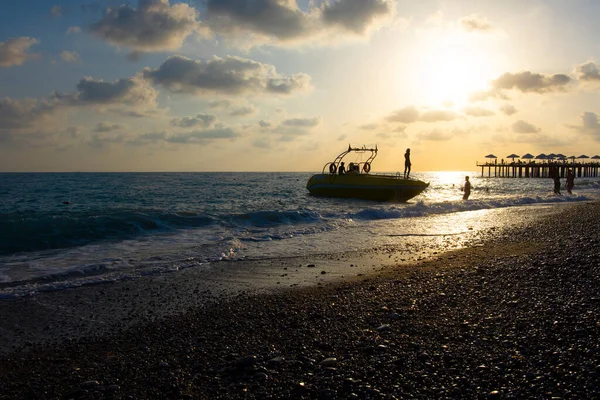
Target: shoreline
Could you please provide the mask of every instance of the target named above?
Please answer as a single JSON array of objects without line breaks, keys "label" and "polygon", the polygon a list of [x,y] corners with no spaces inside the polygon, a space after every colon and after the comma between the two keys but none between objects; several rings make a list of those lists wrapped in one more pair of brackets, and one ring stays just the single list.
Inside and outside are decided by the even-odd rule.
[{"label": "shoreline", "polygon": [[[218,293],[233,288],[217,285],[214,292],[196,292],[203,300],[185,310],[161,315],[132,315],[144,311],[135,304],[136,292],[123,286],[122,296],[133,300],[131,307],[121,310],[135,322],[123,325],[111,334],[30,345],[0,356],[0,392],[7,398],[45,398],[69,395],[80,398],[266,398],[347,398],[353,393],[363,398],[394,397],[514,398],[533,397],[589,397],[600,392],[600,352],[595,340],[600,334],[600,291],[595,284],[600,274],[598,267],[600,203],[567,206],[535,223],[477,236],[462,250],[440,251],[433,256],[392,269],[382,261],[387,255],[393,265],[396,261],[394,254],[362,255],[370,274],[347,276],[345,281],[334,280],[334,273],[320,274],[322,265],[351,262],[357,258],[331,255],[310,270],[322,284],[303,287],[299,285],[276,291],[257,291],[239,286],[222,299]],[[174,288],[158,278],[152,288],[137,287],[138,293],[154,289],[155,302]],[[94,305],[93,290],[87,290],[90,297],[78,300]],[[273,271],[282,271],[285,260],[277,259]]]}]

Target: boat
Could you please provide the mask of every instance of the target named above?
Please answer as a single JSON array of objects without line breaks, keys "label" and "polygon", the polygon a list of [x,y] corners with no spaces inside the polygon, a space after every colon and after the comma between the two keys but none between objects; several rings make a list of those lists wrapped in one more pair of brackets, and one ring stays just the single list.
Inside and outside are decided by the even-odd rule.
[{"label": "boat", "polygon": [[[354,147],[349,146],[347,150],[338,155],[333,162],[326,163],[321,173],[311,176],[307,184],[307,188],[311,195],[317,196],[330,197],[355,198],[382,201],[388,201],[405,202],[420,194],[430,185],[420,180],[406,178],[399,173],[393,174],[379,174],[371,173],[371,166],[378,153],[378,148]],[[368,155],[365,161],[351,162],[343,168],[344,164],[344,158],[350,154],[358,154],[362,156]]]}]

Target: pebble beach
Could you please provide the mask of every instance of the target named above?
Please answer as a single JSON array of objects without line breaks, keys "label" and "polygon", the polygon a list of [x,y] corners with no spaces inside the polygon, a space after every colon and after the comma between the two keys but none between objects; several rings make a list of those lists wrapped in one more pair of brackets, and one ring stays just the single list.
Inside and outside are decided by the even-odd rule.
[{"label": "pebble beach", "polygon": [[[67,324],[48,308],[40,307],[47,297],[1,302],[0,399],[378,399],[587,399],[600,397],[600,202],[565,205],[526,224],[495,230],[480,241],[457,250],[438,250],[430,257],[395,266],[380,260],[394,260],[394,254],[331,255],[315,260],[270,260],[283,276],[293,265],[302,265],[318,275],[326,271],[327,263],[352,265],[367,260],[382,267],[327,280],[315,285],[299,285],[273,290],[243,290],[243,283],[233,290],[218,283],[180,291],[167,277],[145,285],[118,285],[81,288],[51,295],[55,304],[78,304],[80,310],[91,310],[87,304],[102,303],[91,315],[77,314]],[[187,304],[183,313],[168,310],[177,299]],[[118,324],[106,323],[113,314]]]}]

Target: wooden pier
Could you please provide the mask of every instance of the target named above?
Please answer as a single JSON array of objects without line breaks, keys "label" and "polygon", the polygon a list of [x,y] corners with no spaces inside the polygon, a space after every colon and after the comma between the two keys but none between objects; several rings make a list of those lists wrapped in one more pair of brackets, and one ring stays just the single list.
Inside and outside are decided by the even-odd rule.
[{"label": "wooden pier", "polygon": [[481,176],[485,177],[486,168],[488,177],[514,178],[548,178],[551,168],[557,168],[561,178],[566,177],[568,169],[573,169],[576,177],[598,177],[600,170],[600,163],[596,162],[589,163],[567,162],[558,161],[556,162],[523,162],[518,161],[514,162],[502,163],[493,162],[477,163],[477,167],[481,167]]}]

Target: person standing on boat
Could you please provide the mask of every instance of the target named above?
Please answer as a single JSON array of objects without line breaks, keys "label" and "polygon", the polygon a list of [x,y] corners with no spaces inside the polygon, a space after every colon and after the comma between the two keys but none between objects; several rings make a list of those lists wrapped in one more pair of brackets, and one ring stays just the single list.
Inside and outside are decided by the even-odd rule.
[{"label": "person standing on boat", "polygon": [[346,171],[345,169],[345,165],[344,162],[341,162],[338,170],[338,174],[340,175],[344,175]]},{"label": "person standing on boat", "polygon": [[404,176],[407,180],[409,177],[409,176],[411,169],[410,152],[410,148],[408,148],[405,153],[404,155],[405,161],[405,165]]},{"label": "person standing on boat", "polygon": [[463,198],[463,200],[467,200],[470,195],[471,189],[471,184],[469,180],[469,176],[466,176],[464,185],[462,189],[464,193]]}]

